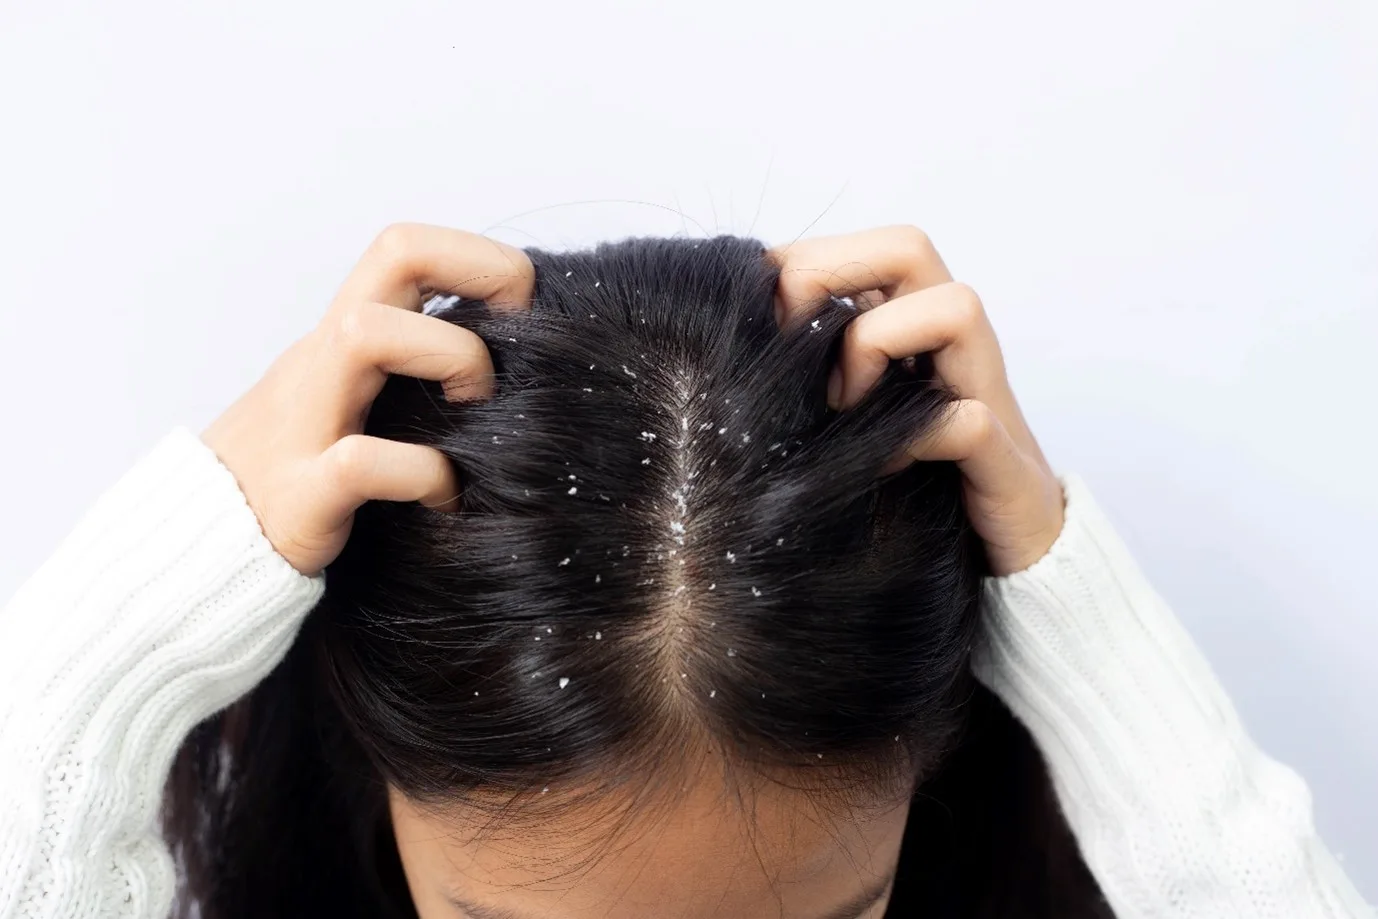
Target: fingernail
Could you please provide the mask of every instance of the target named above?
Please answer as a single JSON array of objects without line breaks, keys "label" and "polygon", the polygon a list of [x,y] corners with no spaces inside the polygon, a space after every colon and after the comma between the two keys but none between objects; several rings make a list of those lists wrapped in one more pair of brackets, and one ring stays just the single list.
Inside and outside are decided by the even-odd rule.
[{"label": "fingernail", "polygon": [[843,387],[843,378],[842,371],[840,366],[835,366],[830,374],[827,392],[827,397],[830,407],[836,409],[840,409],[840,403]]}]

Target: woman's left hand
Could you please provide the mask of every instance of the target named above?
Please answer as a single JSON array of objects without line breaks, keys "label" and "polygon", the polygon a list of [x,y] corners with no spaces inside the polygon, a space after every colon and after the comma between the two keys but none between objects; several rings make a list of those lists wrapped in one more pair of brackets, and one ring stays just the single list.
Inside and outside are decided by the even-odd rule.
[{"label": "woman's left hand", "polygon": [[879,380],[890,361],[931,352],[940,381],[958,394],[945,422],[913,443],[907,455],[914,460],[955,460],[964,475],[967,513],[985,542],[994,575],[1023,571],[1044,555],[1062,530],[1064,514],[1063,490],[1022,415],[1008,381],[1000,347],[978,295],[968,286],[955,282],[927,236],[917,228],[897,226],[838,236],[806,239],[771,250],[771,257],[782,270],[777,292],[777,316],[783,327],[799,320],[827,296],[851,297],[862,311],[846,330],[838,366],[834,369],[829,388],[829,403],[841,410],[854,405]]}]

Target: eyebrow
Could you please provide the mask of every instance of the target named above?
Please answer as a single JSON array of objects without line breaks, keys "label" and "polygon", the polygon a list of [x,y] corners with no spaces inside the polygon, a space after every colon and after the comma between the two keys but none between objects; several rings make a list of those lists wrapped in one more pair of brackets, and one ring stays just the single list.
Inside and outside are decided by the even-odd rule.
[{"label": "eyebrow", "polygon": [[881,877],[869,887],[861,892],[858,896],[840,907],[825,914],[817,919],[857,919],[878,902],[888,893],[892,886],[896,876],[896,870],[892,870],[889,874]]},{"label": "eyebrow", "polygon": [[453,906],[463,912],[467,919],[532,919],[503,908],[482,906],[467,901],[452,893],[447,895],[447,901]]},{"label": "eyebrow", "polygon": [[[895,880],[896,873],[893,871],[879,879],[851,900],[837,908],[815,919],[857,919],[886,895]],[[455,894],[448,894],[447,899],[451,905],[464,912],[469,919],[536,919],[528,914],[522,914],[498,907],[483,906],[466,901]]]}]

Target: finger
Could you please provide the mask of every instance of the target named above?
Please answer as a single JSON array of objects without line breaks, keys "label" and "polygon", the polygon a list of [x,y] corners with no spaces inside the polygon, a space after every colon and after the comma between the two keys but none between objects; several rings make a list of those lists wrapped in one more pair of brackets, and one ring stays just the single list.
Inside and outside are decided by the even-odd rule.
[{"label": "finger", "polygon": [[951,274],[926,234],[912,226],[891,226],[844,235],[807,238],[769,251],[767,255],[780,267],[781,273],[777,289],[777,316],[782,326],[794,321],[829,295],[841,297],[875,289],[892,298],[951,280]]},{"label": "finger", "polygon": [[860,291],[851,295],[854,307],[861,312],[871,310],[887,301],[886,295],[880,290],[873,289]]},{"label": "finger", "polygon": [[433,293],[444,293],[484,300],[495,306],[526,307],[534,284],[534,270],[529,258],[521,250],[489,238],[460,230],[415,223],[398,223],[384,229],[365,252],[337,294],[337,301],[372,301],[415,310]]},{"label": "finger", "polygon": [[994,331],[977,294],[965,284],[949,282],[901,296],[867,311],[852,320],[844,335],[837,371],[842,383],[831,395],[835,409],[853,406],[878,382],[890,362],[933,351],[935,370],[943,383],[956,389],[961,397],[985,400],[1001,411],[1009,391],[1003,359]]},{"label": "finger", "polygon": [[1023,455],[994,410],[978,400],[962,399],[954,402],[947,408],[942,419],[908,448],[906,457],[901,457],[889,468],[901,467],[911,460],[927,461],[940,460],[955,461],[965,478],[976,492],[995,501],[1015,498],[1026,481],[1029,460]]},{"label": "finger", "polygon": [[445,382],[444,395],[452,401],[485,398],[493,393],[494,367],[485,343],[472,331],[437,317],[404,310],[378,303],[360,302],[338,305],[318,328],[323,367],[310,378],[317,405],[330,405],[349,416],[360,413],[379,393],[389,373]]},{"label": "finger", "polygon": [[453,467],[445,456],[433,448],[353,433],[335,442],[315,460],[319,477],[331,500],[330,518],[323,522],[329,530],[342,525],[356,509],[368,500],[416,501],[426,506],[442,510],[457,510],[459,490]]}]

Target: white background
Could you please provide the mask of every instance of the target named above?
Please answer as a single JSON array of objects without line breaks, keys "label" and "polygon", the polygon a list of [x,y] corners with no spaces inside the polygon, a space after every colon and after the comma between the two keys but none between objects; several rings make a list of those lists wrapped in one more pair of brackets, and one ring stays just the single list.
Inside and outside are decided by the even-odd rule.
[{"label": "white background", "polygon": [[1370,899],[1378,899],[1378,672],[1376,415],[1378,349],[1378,6],[1372,0],[1208,3],[759,2],[206,2],[0,3],[0,598],[7,597],[56,544],[88,503],[173,424],[202,427],[318,316],[356,255],[386,222],[408,218],[489,231],[519,245],[567,246],[631,234],[753,232],[771,241],[893,222],[918,223],[932,234],[953,270],[983,293],[1002,337],[1017,390],[1054,463],[1086,477],[1152,578],[1205,648],[1260,744],[1311,780],[1320,828]]}]

